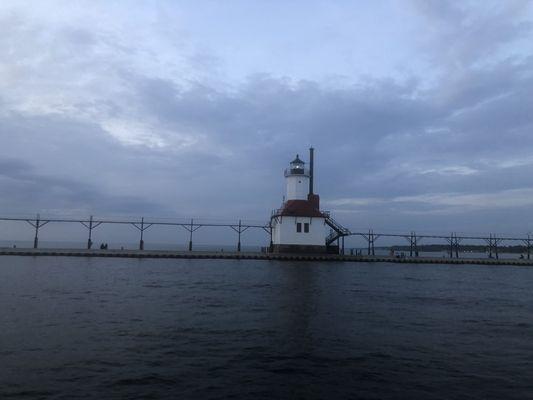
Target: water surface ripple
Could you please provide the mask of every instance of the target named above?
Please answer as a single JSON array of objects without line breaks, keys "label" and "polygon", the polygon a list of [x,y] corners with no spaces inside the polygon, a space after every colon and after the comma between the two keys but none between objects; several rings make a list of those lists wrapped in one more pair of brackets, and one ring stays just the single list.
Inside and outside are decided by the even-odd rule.
[{"label": "water surface ripple", "polygon": [[158,260],[31,257],[0,257],[0,399],[170,399],[275,398],[312,399],[338,398],[371,399],[523,399],[533,397],[532,367],[533,363],[533,267],[282,262],[231,260]]}]

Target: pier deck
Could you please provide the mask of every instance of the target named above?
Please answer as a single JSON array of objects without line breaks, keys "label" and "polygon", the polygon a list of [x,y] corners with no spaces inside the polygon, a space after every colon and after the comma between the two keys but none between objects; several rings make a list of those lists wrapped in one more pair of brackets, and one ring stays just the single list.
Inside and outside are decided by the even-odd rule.
[{"label": "pier deck", "polygon": [[94,249],[90,250],[84,249],[34,249],[12,248],[0,248],[0,256],[51,256],[74,257],[104,257],[127,258],[139,258],[156,259],[160,258],[173,259],[228,259],[261,260],[308,261],[351,262],[378,262],[401,263],[434,264],[466,264],[489,265],[506,265],[533,266],[533,260],[522,259],[466,258],[410,257],[371,256],[361,255],[357,256],[349,255],[315,254],[284,254],[253,252],[222,252],[200,251],[176,251],[154,250],[117,250],[113,249],[107,250]]}]

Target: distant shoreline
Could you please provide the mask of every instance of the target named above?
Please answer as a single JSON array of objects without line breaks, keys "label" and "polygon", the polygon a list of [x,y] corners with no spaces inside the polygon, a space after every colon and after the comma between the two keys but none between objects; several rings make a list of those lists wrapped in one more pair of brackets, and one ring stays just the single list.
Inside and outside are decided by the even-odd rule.
[{"label": "distant shoreline", "polygon": [[[418,245],[417,248],[419,252],[449,252],[450,248],[450,245],[432,244],[426,245]],[[517,254],[521,253],[526,254],[527,252],[527,247],[518,245],[516,246],[505,246],[499,245],[498,250],[500,253]],[[468,245],[460,244],[460,252],[469,252],[482,253],[487,252],[488,245]],[[378,248],[389,249],[395,251],[410,251],[410,246],[401,245],[401,246],[394,245],[392,246],[382,246]]]}]

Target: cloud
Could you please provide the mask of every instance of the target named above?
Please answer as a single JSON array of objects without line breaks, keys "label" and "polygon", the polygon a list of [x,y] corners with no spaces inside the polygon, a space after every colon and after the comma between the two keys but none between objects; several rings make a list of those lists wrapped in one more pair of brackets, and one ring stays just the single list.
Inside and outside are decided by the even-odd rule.
[{"label": "cloud", "polygon": [[467,1],[459,3],[447,2],[436,0],[425,1],[421,0],[413,2],[417,10],[425,20],[426,28],[425,51],[432,54],[434,62],[454,71],[459,71],[465,68],[489,64],[509,56],[515,42],[530,37],[533,26],[531,19],[531,3],[521,0],[501,2],[497,1],[486,1],[480,7],[480,3]]},{"label": "cloud", "polygon": [[494,193],[474,193],[470,194],[458,193],[449,193],[427,194],[415,196],[404,196],[393,198],[392,201],[398,203],[422,203],[440,207],[440,206],[451,207],[456,211],[465,212],[474,209],[488,209],[529,206],[533,205],[533,188],[524,188],[522,189],[517,189],[502,191]]},{"label": "cloud", "polygon": [[132,196],[108,193],[104,193],[96,187],[76,180],[44,175],[39,173],[27,163],[20,160],[2,159],[0,163],[0,182],[2,186],[4,195],[0,201],[0,206],[9,214],[15,213],[30,214],[30,211],[36,211],[57,216],[73,215],[79,217],[96,211],[102,214],[127,214],[136,213],[140,210],[153,213],[161,210],[161,205]]},{"label": "cloud", "polygon": [[463,166],[447,166],[443,167],[437,168],[432,168],[425,170],[420,171],[419,174],[426,175],[430,174],[447,175],[472,175],[477,173],[478,171],[474,168]]},{"label": "cloud", "polygon": [[[533,187],[514,189],[501,191],[490,193],[428,193],[410,196],[400,196],[388,198],[346,198],[325,200],[325,204],[332,207],[341,207],[341,210],[361,212],[361,208],[371,207],[392,208],[396,211],[408,214],[424,213],[425,214],[461,214],[473,211],[518,208],[528,207],[533,206]],[[423,205],[424,209],[420,208]]]},{"label": "cloud", "polygon": [[[67,8],[64,16],[29,12],[18,6],[0,13],[0,161],[0,176],[7,188],[2,197],[2,209],[36,212],[40,209],[73,210],[85,209],[164,216],[250,217],[267,220],[271,208],[278,207],[283,195],[283,167],[297,152],[304,153],[311,144],[317,149],[317,190],[338,211],[357,211],[346,223],[359,223],[363,218],[404,226],[406,220],[396,216],[419,212],[438,222],[439,213],[491,212],[500,216],[506,208],[532,208],[528,198],[533,182],[529,172],[533,145],[530,95],[533,91],[533,63],[529,5],[519,2],[493,3],[487,8],[470,3],[462,5],[437,1],[415,3],[415,12],[404,21],[414,32],[412,41],[421,45],[416,56],[424,62],[401,76],[392,68],[388,77],[372,74],[345,76],[336,81],[304,78],[296,73],[281,74],[266,70],[246,70],[246,79],[231,79],[224,76],[225,60],[202,45],[182,26],[172,24],[172,3],[145,13],[135,8],[121,17],[125,4],[118,3],[104,14],[101,2],[82,12]],[[341,69],[340,59],[330,59],[327,64]],[[352,48],[351,58],[366,57]],[[470,223],[484,225],[479,216]]]}]

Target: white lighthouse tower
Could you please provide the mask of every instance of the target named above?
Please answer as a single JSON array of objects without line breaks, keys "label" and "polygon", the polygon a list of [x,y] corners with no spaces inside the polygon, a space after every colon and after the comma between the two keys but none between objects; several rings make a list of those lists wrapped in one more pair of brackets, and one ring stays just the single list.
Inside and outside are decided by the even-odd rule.
[{"label": "white lighthouse tower", "polygon": [[319,206],[319,196],[313,193],[313,183],[314,149],[310,148],[310,165],[307,169],[305,163],[297,155],[285,171],[286,187],[286,194],[285,201],[280,209],[274,211],[271,216],[272,238],[271,252],[279,252],[323,253],[327,252],[326,239],[326,224],[327,214],[320,211]]}]

